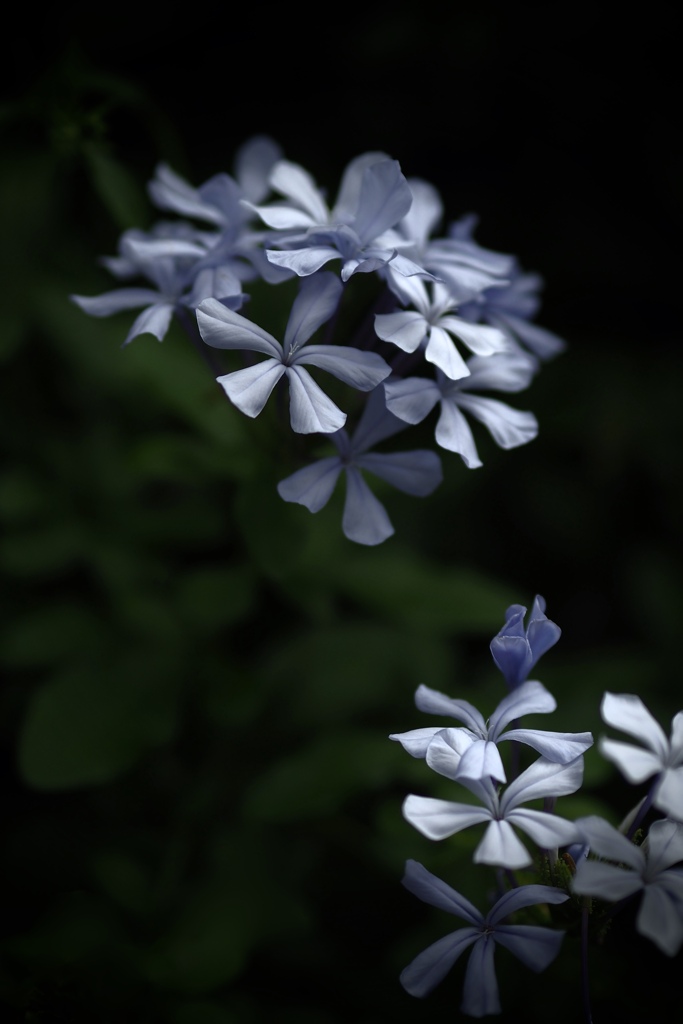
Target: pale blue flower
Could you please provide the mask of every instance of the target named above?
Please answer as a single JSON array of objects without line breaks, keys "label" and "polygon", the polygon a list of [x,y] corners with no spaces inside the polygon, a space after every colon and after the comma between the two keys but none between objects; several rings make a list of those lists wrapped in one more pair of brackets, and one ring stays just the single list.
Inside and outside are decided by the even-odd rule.
[{"label": "pale blue flower", "polygon": [[202,339],[211,347],[251,351],[264,354],[268,358],[253,365],[218,377],[218,382],[236,407],[252,418],[261,412],[278,381],[286,375],[290,390],[290,419],[293,430],[299,433],[333,433],[344,425],[346,416],[316,383],[304,366],[308,364],[326,371],[358,390],[370,391],[389,375],[391,369],[378,354],[344,346],[305,345],[316,330],[332,316],[338,306],[343,286],[335,275],[325,273],[303,280],[292,307],[282,344],[262,328],[213,299],[207,299],[197,308],[197,322]]},{"label": "pale blue flower", "polygon": [[343,428],[330,437],[339,454],[323,458],[297,471],[278,484],[278,492],[285,501],[301,504],[314,513],[322,509],[330,499],[342,472],[346,479],[346,491],[342,523],[343,532],[347,538],[361,544],[374,545],[381,543],[395,532],[384,506],[371,491],[362,474],[363,469],[404,492],[416,496],[430,495],[442,481],[441,462],[434,452],[419,450],[403,452],[373,453],[368,448],[406,428],[405,423],[388,413],[384,405],[382,389],[378,388],[371,393],[352,438]]},{"label": "pale blue flower", "polygon": [[561,635],[561,628],[545,615],[546,604],[543,596],[535,595],[527,627],[523,623],[528,608],[519,604],[513,604],[505,610],[505,624],[491,642],[490,647],[494,662],[502,673],[509,688],[513,690],[524,682],[542,655],[558,641]]},{"label": "pale blue flower", "polygon": [[[437,189],[430,183],[422,179],[410,178],[408,182],[413,196],[413,201],[409,211],[390,234],[390,238],[400,252],[425,268],[440,281],[445,282],[453,299],[460,304],[475,299],[487,289],[505,286],[508,274],[515,266],[515,257],[483,248],[471,238],[450,233],[448,237],[432,237],[443,219],[443,204]],[[410,297],[406,292],[406,279],[394,272],[390,263],[384,272],[389,286],[402,301],[408,302]]]},{"label": "pale blue flower", "polygon": [[604,757],[615,764],[630,783],[639,784],[649,778],[656,777],[652,797],[653,804],[670,817],[683,822],[683,711],[679,711],[672,719],[670,739],[665,733],[661,726],[639,697],[633,694],[616,694],[605,691],[601,703],[601,717],[605,723],[639,740],[642,746],[603,737],[598,740],[598,749]]},{"label": "pale blue flower", "polygon": [[598,815],[577,819],[576,825],[590,848],[590,857],[579,861],[571,885],[572,890],[579,895],[586,895],[610,902],[620,901],[642,893],[636,920],[637,931],[652,941],[668,956],[675,956],[683,943],[683,867],[674,868],[683,861],[683,824],[667,819],[653,821],[643,845],[637,846]]},{"label": "pale blue flower", "polygon": [[[123,342],[124,347],[139,335],[150,333],[162,342],[168,332],[174,313],[193,307],[200,297],[197,290],[211,288],[214,296],[224,304],[239,308],[243,300],[240,281],[232,272],[212,273],[210,283],[205,277],[197,280],[195,270],[198,259],[193,234],[185,225],[171,225],[162,223],[149,234],[135,229],[124,232],[119,241],[119,253],[117,257],[104,258],[102,262],[114,275],[124,280],[139,277],[146,278],[150,285],[144,287],[128,285],[95,296],[71,295],[71,299],[85,312],[96,317],[107,317],[122,311],[141,309]],[[166,251],[162,254],[152,251],[158,243]]]},{"label": "pale blue flower", "polygon": [[515,353],[502,352],[483,357],[475,356],[468,360],[469,375],[457,380],[451,380],[437,368],[434,381],[423,376],[388,380],[385,385],[387,407],[400,418],[411,424],[418,424],[439,404],[440,411],[435,430],[435,438],[440,447],[459,454],[468,468],[477,468],[482,465],[471,428],[465,416],[465,412],[484,424],[499,447],[509,449],[528,443],[538,435],[538,423],[533,413],[516,409],[496,399],[471,393],[474,389],[515,392],[528,386],[537,368],[530,357]]},{"label": "pale blue flower", "polygon": [[[513,257],[505,272],[506,281],[493,282],[472,295],[460,308],[460,315],[475,322],[484,321],[504,332],[512,346],[529,352],[542,361],[551,359],[566,349],[566,342],[556,334],[538,325],[533,321],[540,307],[540,292],[543,285],[543,278],[536,273],[524,272]],[[473,215],[469,215],[450,226],[450,240],[466,245],[475,244],[472,235],[478,219]]]},{"label": "pale blue flower", "polygon": [[508,345],[505,335],[494,328],[468,322],[457,315],[457,301],[447,286],[439,282],[427,283],[421,277],[404,278],[404,299],[412,308],[375,315],[375,332],[382,340],[392,343],[404,351],[411,353],[423,347],[425,359],[436,366],[452,381],[470,375],[470,369],[460,353],[454,339],[465,345],[472,352],[483,357],[506,350]]},{"label": "pale blue flower", "polygon": [[539,681],[527,681],[505,696],[487,722],[476,708],[466,700],[450,698],[421,684],[416,691],[415,702],[419,710],[432,714],[450,716],[466,724],[460,728],[436,726],[390,735],[390,739],[398,741],[413,757],[426,757],[430,767],[453,780],[490,778],[504,783],[507,779],[498,746],[501,741],[516,741],[529,746],[549,760],[564,764],[574,760],[593,744],[591,732],[570,733],[518,727],[511,729],[505,728],[525,715],[552,712],[557,706],[555,699]]},{"label": "pale blue flower", "polygon": [[468,925],[445,936],[420,953],[401,973],[400,980],[403,987],[413,996],[424,998],[439,984],[463,953],[471,947],[471,952],[465,974],[461,1012],[474,1018],[502,1012],[494,964],[495,948],[497,944],[508,950],[528,968],[538,973],[546,969],[558,955],[564,938],[564,931],[542,926],[504,923],[507,918],[524,908],[540,904],[561,904],[570,898],[561,889],[534,883],[507,891],[485,915],[463,896],[414,860],[407,860],[402,884],[422,901],[466,921]]},{"label": "pale blue flower", "polygon": [[329,209],[322,193],[304,168],[285,160],[277,161],[269,180],[271,187],[285,197],[288,202],[262,205],[245,204],[262,218],[265,224],[277,231],[271,242],[279,247],[266,249],[267,258],[274,264],[302,276],[313,274],[330,261],[341,259],[341,277],[344,282],[356,272],[374,272],[390,262],[399,274],[427,274],[424,268],[398,253],[394,246],[384,241],[382,236],[397,224],[410,207],[412,200],[410,189],[398,163],[382,153],[366,153],[351,161],[345,170],[336,204]]},{"label": "pale blue flower", "polygon": [[[404,801],[402,810],[406,820],[425,836],[434,840],[444,839],[473,825],[487,823],[487,828],[473,855],[474,862],[514,869],[527,867],[533,863],[531,855],[514,830],[525,832],[541,849],[551,849],[577,841],[580,837],[574,823],[549,812],[521,807],[524,803],[540,798],[563,796],[574,792],[582,785],[584,757],[580,756],[566,764],[559,764],[544,757],[538,758],[500,793],[496,784],[489,778],[478,780],[462,777],[457,780],[483,803],[482,808],[470,803],[462,803],[410,794]],[[457,767],[458,750],[446,744],[448,749],[443,751],[442,732],[433,739],[428,752],[434,764],[451,772]]]}]

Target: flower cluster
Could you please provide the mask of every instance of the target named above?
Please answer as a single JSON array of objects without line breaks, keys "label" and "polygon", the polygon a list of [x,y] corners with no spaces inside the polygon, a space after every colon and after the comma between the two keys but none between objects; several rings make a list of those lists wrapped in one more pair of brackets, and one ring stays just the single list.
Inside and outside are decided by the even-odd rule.
[{"label": "flower cluster", "polygon": [[[445,936],[419,954],[400,976],[403,987],[413,996],[426,997],[465,951],[471,947],[460,1010],[473,1018],[502,1012],[494,964],[495,945],[503,946],[532,970],[543,971],[557,956],[573,912],[583,942],[604,939],[606,925],[628,901],[639,899],[635,928],[669,957],[683,946],[683,711],[674,716],[670,739],[637,695],[605,693],[601,705],[601,718],[608,725],[641,741],[642,746],[603,736],[596,747],[633,785],[652,780],[648,792],[618,827],[596,814],[569,820],[556,813],[555,801],[582,787],[584,754],[593,746],[593,734],[557,732],[521,726],[522,716],[554,712],[557,702],[541,682],[527,678],[539,658],[560,638],[560,628],[545,616],[545,601],[537,595],[526,627],[524,605],[508,607],[504,626],[491,642],[491,652],[509,690],[487,721],[469,701],[451,698],[420,684],[414,697],[418,710],[442,718],[442,723],[391,735],[412,757],[424,759],[429,768],[464,788],[469,799],[459,801],[409,794],[403,802],[403,818],[429,839],[442,840],[475,826],[486,826],[473,854],[474,863],[496,868],[495,902],[485,914],[417,861],[407,861],[403,885],[420,899],[465,921],[467,925]],[[521,911],[542,904],[549,924],[530,923]],[[582,982],[586,1019],[590,1020],[589,988],[584,956]],[[523,750],[539,755],[522,768]],[[563,905],[562,920],[553,919],[551,907]],[[499,744],[512,753],[506,767]],[[454,719],[459,725],[443,724],[443,719]],[[542,808],[527,806],[542,799]]]},{"label": "flower cluster", "polygon": [[[445,225],[442,198],[430,182],[405,177],[397,160],[382,152],[367,152],[348,162],[333,204],[306,169],[286,159],[278,142],[256,135],[237,150],[233,174],[218,173],[196,189],[162,162],[147,187],[152,203],[173,218],[158,221],[149,231],[133,229],[123,232],[116,256],[101,261],[123,286],[97,296],[70,296],[84,312],[100,318],[134,308],[140,310],[122,344],[147,332],[162,342],[175,318],[197,345],[225,351],[231,363],[215,377],[231,403],[248,417],[257,418],[275,390],[288,389],[290,430],[331,443],[331,452],[298,468],[277,486],[281,498],[317,512],[328,503],[343,469],[347,481],[342,528],[347,538],[364,545],[378,545],[394,533],[388,514],[365,480],[365,471],[409,495],[427,496],[443,479],[440,452],[427,449],[371,451],[374,446],[427,419],[438,407],[434,428],[435,448],[459,455],[469,469],[482,464],[470,420],[481,422],[499,447],[510,450],[537,437],[537,417],[491,395],[518,393],[528,387],[543,363],[563,350],[563,340],[535,323],[542,279],[523,270],[515,257],[484,248],[472,237],[477,221],[470,215]],[[278,287],[290,281],[295,288],[287,322],[274,334],[244,312],[255,282]],[[371,307],[348,337],[341,308],[354,299],[354,276],[371,274],[378,283]],[[318,370],[328,377],[323,387],[316,378]],[[311,340],[322,329],[324,340]]]}]

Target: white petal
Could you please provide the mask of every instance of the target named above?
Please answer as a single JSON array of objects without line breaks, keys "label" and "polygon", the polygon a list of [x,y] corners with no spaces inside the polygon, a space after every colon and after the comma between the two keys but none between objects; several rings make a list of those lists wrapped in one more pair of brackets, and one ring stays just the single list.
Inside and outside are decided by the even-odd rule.
[{"label": "white petal", "polygon": [[400,983],[407,992],[416,997],[424,997],[441,982],[458,958],[474,943],[480,938],[480,932],[477,928],[467,927],[452,933],[432,944],[414,959],[400,974]]},{"label": "white petal", "polygon": [[342,523],[343,532],[349,539],[361,544],[373,546],[381,543],[394,533],[394,529],[383,505],[374,495],[356,468],[350,465],[346,473],[346,493]]},{"label": "white petal", "polygon": [[439,726],[416,729],[403,733],[389,735],[389,739],[400,742],[404,749],[415,758],[424,758],[431,741],[440,730]]},{"label": "white petal", "polygon": [[661,771],[663,766],[659,755],[630,743],[614,740],[601,736],[598,741],[598,749],[603,757],[615,764],[627,780],[634,784],[640,783]]},{"label": "white petal", "polygon": [[430,363],[437,366],[450,380],[458,380],[468,376],[470,372],[465,361],[447,332],[439,326],[432,326],[429,332],[429,339],[425,349],[425,359]]},{"label": "white petal", "polygon": [[413,860],[407,860],[405,867],[405,872],[402,881],[403,886],[424,902],[437,908],[455,915],[473,925],[480,925],[484,923],[484,918],[480,911],[467,899],[425,868],[422,864]]},{"label": "white petal", "polygon": [[173,313],[173,305],[169,303],[153,305],[142,311],[135,320],[125,339],[123,344],[127,345],[133,338],[146,333],[152,334],[161,342],[168,331]]},{"label": "white petal", "polygon": [[423,797],[410,794],[404,801],[402,810],[404,818],[424,835],[431,839],[439,840],[455,834],[472,825],[491,820],[491,815],[488,810],[471,805],[452,802],[433,798]]},{"label": "white petal", "polygon": [[654,802],[657,807],[679,822],[683,822],[683,767],[665,770],[656,793]]},{"label": "white petal", "polygon": [[571,883],[572,891],[578,894],[592,896],[612,902],[618,901],[634,894],[643,888],[643,881],[636,872],[623,869],[615,865],[597,861],[587,860],[580,860],[576,867],[576,872]]},{"label": "white petal", "polygon": [[197,308],[196,314],[199,331],[205,343],[213,347],[224,349],[241,349],[260,352],[276,359],[282,359],[282,350],[275,338],[256,324],[234,311],[229,309],[215,298],[210,298],[202,301]]},{"label": "white petal", "polygon": [[465,417],[455,403],[445,398],[441,403],[440,413],[435,432],[436,441],[442,448],[459,454],[467,467],[471,469],[478,468],[482,466],[471,429]]},{"label": "white petal", "polygon": [[330,373],[347,384],[361,391],[371,391],[391,373],[390,368],[378,353],[365,351],[351,347],[327,345],[311,345],[302,350],[294,356],[292,363],[313,365]]},{"label": "white petal", "polygon": [[387,408],[393,415],[410,424],[416,424],[422,421],[436,405],[440,398],[440,393],[437,386],[433,381],[420,377],[414,377],[401,380],[393,379],[384,384]]},{"label": "white petal", "polygon": [[487,357],[493,354],[505,351],[508,347],[508,343],[504,333],[496,328],[476,323],[471,323],[459,317],[449,315],[441,318],[440,323],[446,330],[460,338],[469,349],[477,355]]},{"label": "white petal", "polygon": [[533,863],[532,858],[527,848],[518,837],[509,822],[502,820],[495,820],[490,822],[481,841],[474,852],[473,859],[475,863],[482,863],[494,866],[506,867],[513,870],[527,867]]},{"label": "white petal", "polygon": [[270,177],[270,185],[274,190],[279,192],[306,212],[314,223],[321,225],[328,224],[329,212],[320,190],[312,176],[302,166],[283,159],[278,161],[273,167]]},{"label": "white petal", "polygon": [[344,426],[347,417],[324,392],[304,368],[296,365],[285,368],[290,387],[290,421],[293,430],[298,433],[332,433]]},{"label": "white petal", "polygon": [[284,372],[284,367],[279,360],[268,359],[252,366],[218,377],[217,382],[221,385],[233,404],[249,417],[254,418],[261,412],[274,388]]},{"label": "white petal", "polygon": [[600,712],[605,723],[637,739],[662,759],[667,757],[669,746],[667,738],[662,728],[649,710],[638,696],[633,694],[616,694],[605,692],[601,701]]},{"label": "white petal", "polygon": [[426,496],[432,493],[444,479],[440,460],[436,453],[425,450],[416,451],[388,453],[367,453],[356,458],[356,464],[384,480],[400,491],[415,496]]},{"label": "white petal", "polygon": [[520,774],[507,788],[501,800],[501,810],[504,814],[525,802],[550,796],[557,797],[573,793],[581,786],[583,779],[583,758],[579,757],[567,764],[561,765],[541,757]]},{"label": "white petal", "polygon": [[544,713],[549,713],[557,709],[557,701],[539,681],[529,680],[516,688],[503,698],[489,720],[489,737],[495,740],[510,722],[527,714]]},{"label": "white petal", "polygon": [[509,812],[506,816],[507,820],[530,836],[537,845],[543,849],[551,849],[561,846],[569,845],[580,840],[580,833],[575,823],[562,818],[556,815],[533,809],[519,808]]},{"label": "white petal", "polygon": [[338,277],[332,273],[325,272],[306,278],[300,282],[298,293],[292,305],[283,341],[283,349],[286,356],[306,343],[320,326],[330,319],[338,307],[343,287]]},{"label": "white petal", "polygon": [[498,445],[504,449],[510,449],[528,443],[538,435],[538,422],[533,413],[516,409],[495,399],[461,393],[457,398],[457,403],[485,425]]},{"label": "white petal", "polygon": [[122,288],[91,297],[71,294],[70,299],[89,315],[97,317],[107,317],[118,312],[158,303],[160,298],[160,292],[145,288]]},{"label": "white petal", "polygon": [[648,834],[647,873],[650,878],[652,872],[659,872],[683,861],[683,824],[679,821],[660,819],[651,824]]},{"label": "white petal", "polygon": [[335,456],[319,460],[309,466],[303,468],[278,483],[277,488],[279,494],[285,501],[298,503],[304,506],[314,513],[323,508],[329,500],[333,492],[342,468],[341,463],[338,457]]},{"label": "white petal", "polygon": [[656,885],[646,886],[636,920],[636,927],[639,933],[653,941],[663,953],[669,956],[675,956],[683,943],[683,905],[669,897],[663,889]]},{"label": "white petal", "polygon": [[403,351],[411,353],[417,350],[426,335],[428,325],[421,313],[409,310],[386,314],[376,314],[375,319],[375,332],[380,339],[394,344]]}]

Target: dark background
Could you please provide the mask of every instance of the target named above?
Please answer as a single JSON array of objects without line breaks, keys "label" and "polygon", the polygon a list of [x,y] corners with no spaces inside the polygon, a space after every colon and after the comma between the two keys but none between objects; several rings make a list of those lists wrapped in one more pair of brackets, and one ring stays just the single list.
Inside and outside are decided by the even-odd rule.
[{"label": "dark background", "polygon": [[[4,949],[0,988],[9,1020],[196,1024],[405,1020],[458,1005],[462,969],[422,1005],[401,992],[397,971],[452,924],[406,895],[400,885],[403,860],[413,856],[460,888],[448,851],[421,839],[399,817],[404,793],[434,784],[385,735],[421,725],[411,699],[419,681],[492,708],[502,695],[486,649],[508,603],[543,594],[564,635],[540,672],[564,718],[548,727],[602,730],[597,709],[602,691],[639,692],[665,726],[680,707],[681,441],[679,75],[674,30],[655,9],[634,25],[592,9],[450,7],[446,13],[365,3],[360,11],[185,11],[175,25],[123,12],[94,27],[74,9],[27,21],[6,53],[7,85],[1,110],[4,257],[0,355],[3,363],[2,597],[3,744],[6,811]],[[281,504],[250,455],[250,433],[236,416],[224,424],[201,372],[173,334],[161,347],[149,336],[120,352],[131,318],[89,319],[68,302],[69,293],[96,294],[113,285],[96,258],[114,252],[121,229],[155,219],[143,189],[161,159],[196,185],[231,166],[238,145],[265,131],[334,194],[345,163],[367,149],[383,150],[440,190],[449,222],[472,210],[481,217],[476,239],[542,273],[546,283],[539,322],[567,339],[568,351],[544,368],[524,399],[540,420],[540,436],[525,448],[503,453],[481,438],[482,468],[473,473],[448,460],[444,486],[426,502],[386,496],[397,536],[372,552],[342,541],[336,507],[317,517]],[[641,939],[616,937],[594,956],[595,1013],[613,1005],[627,964],[657,971],[658,999],[643,985],[620,1011],[620,1019],[663,1020],[677,969]],[[505,1019],[548,1020],[580,1019],[576,948],[539,979],[498,960]],[[590,752],[586,777],[618,819],[635,800]]]}]

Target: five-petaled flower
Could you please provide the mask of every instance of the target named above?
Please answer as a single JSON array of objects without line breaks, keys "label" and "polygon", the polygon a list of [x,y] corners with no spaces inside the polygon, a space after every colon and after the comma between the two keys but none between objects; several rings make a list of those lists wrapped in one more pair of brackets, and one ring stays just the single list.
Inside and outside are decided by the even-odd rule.
[{"label": "five-petaled flower", "polygon": [[638,784],[655,775],[651,802],[667,815],[683,822],[683,711],[679,711],[672,719],[671,737],[667,738],[665,732],[638,695],[604,692],[601,704],[601,715],[605,723],[641,741],[641,746],[601,736],[597,745],[601,754],[616,765],[627,780],[633,784]]},{"label": "five-petaled flower", "polygon": [[346,421],[346,415],[321,389],[303,365],[308,364],[326,371],[358,390],[370,391],[390,374],[390,368],[377,353],[336,345],[305,345],[315,331],[333,315],[339,303],[343,286],[337,277],[329,273],[321,273],[303,280],[293,303],[282,344],[262,328],[213,299],[204,300],[197,309],[197,320],[200,333],[206,343],[215,348],[245,350],[265,354],[267,358],[255,364],[218,377],[218,381],[230,399],[242,412],[253,418],[261,412],[278,381],[286,375],[290,388],[290,417],[292,429],[299,433],[331,433],[340,429]]},{"label": "five-petaled flower", "polygon": [[414,860],[406,862],[403,885],[418,898],[467,922],[466,926],[441,938],[418,955],[401,973],[400,980],[406,991],[417,997],[425,997],[438,985],[462,954],[471,947],[471,951],[465,975],[461,1011],[468,1016],[479,1017],[502,1012],[494,963],[495,946],[499,945],[511,952],[527,967],[536,972],[542,972],[558,956],[564,936],[564,931],[539,925],[505,922],[510,916],[527,907],[540,904],[562,904],[570,897],[561,890],[547,885],[531,884],[513,889],[505,893],[485,915],[463,896]]},{"label": "five-petaled flower", "polygon": [[674,867],[683,863],[683,824],[667,819],[654,820],[642,845],[638,846],[598,815],[577,819],[576,824],[589,848],[589,856],[579,861],[571,886],[575,893],[613,902],[624,900],[642,893],[636,920],[636,930],[653,942],[668,956],[676,956],[683,943],[683,866]]}]

